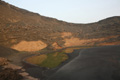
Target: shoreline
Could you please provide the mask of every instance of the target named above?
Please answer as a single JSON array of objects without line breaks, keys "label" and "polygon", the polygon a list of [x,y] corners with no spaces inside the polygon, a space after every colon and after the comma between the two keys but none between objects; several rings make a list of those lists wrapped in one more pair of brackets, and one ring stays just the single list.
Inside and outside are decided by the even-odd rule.
[{"label": "shoreline", "polygon": [[[31,57],[29,56],[28,56],[22,60],[23,68],[25,68],[27,73],[31,74],[29,75],[36,78],[41,78],[39,79],[43,80],[47,78],[56,72],[56,71],[69,62],[79,55],[79,52],[84,49],[78,49],[80,50],[75,50],[71,53],[69,53],[67,54],[69,58],[67,58],[69,59],[63,62],[58,66],[55,68],[50,69],[48,68],[42,67],[29,63],[24,60],[29,57]],[[54,51],[52,52],[56,52],[64,50],[63,48],[62,50]],[[32,56],[36,56],[34,55],[30,55]],[[41,54],[36,54],[39,55]],[[50,53],[51,53],[51,52],[50,51]]]}]

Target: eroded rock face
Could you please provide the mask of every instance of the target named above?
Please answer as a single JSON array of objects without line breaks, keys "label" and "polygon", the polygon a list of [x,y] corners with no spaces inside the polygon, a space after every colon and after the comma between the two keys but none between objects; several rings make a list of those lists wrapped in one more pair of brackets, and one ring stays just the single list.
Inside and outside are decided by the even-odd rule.
[{"label": "eroded rock face", "polygon": [[19,51],[30,51],[28,52],[34,51],[38,51],[42,49],[48,47],[46,46],[48,45],[43,42],[39,40],[40,41],[22,41],[17,44],[12,46],[11,48]]},{"label": "eroded rock face", "polygon": [[5,58],[0,57],[0,66],[7,65],[8,64],[8,60]]},{"label": "eroded rock face", "polygon": [[59,46],[56,42],[52,44],[52,46],[54,50],[61,49],[63,47]]},{"label": "eroded rock face", "polygon": [[56,35],[60,34],[59,37],[60,37],[62,41],[61,41],[58,39],[59,40],[51,44],[53,49],[55,50],[67,47],[76,46],[100,46],[111,45],[115,45],[120,44],[120,41],[116,41],[120,36],[120,35],[111,35],[104,37],[99,38],[85,39],[75,36],[74,37],[74,33],[70,32],[64,32],[60,33],[57,33]]},{"label": "eroded rock face", "polygon": [[117,41],[113,42],[113,41],[109,43],[105,41],[109,41],[111,38],[111,40],[116,38],[120,36],[120,35],[116,35],[114,36],[110,36],[101,38],[93,39],[82,39],[75,37],[71,36],[70,38],[64,38],[63,42],[64,41],[65,42],[64,47],[77,46],[92,46],[97,45],[101,46],[110,45],[115,45],[120,44],[120,41],[115,42]]},{"label": "eroded rock face", "polygon": [[19,75],[17,70],[13,70],[13,69],[8,68],[6,69],[5,69],[1,71],[0,72],[0,80],[21,80],[23,77],[20,75]]}]

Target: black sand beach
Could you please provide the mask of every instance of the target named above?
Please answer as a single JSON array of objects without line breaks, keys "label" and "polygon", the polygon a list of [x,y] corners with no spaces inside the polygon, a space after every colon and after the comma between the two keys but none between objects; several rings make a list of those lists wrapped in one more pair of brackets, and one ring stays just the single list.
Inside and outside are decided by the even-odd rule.
[{"label": "black sand beach", "polygon": [[92,48],[81,51],[78,57],[77,57],[73,60],[65,65],[61,68],[52,76],[48,79],[46,80],[120,80],[120,45],[116,45],[118,46],[110,46],[100,47]]}]

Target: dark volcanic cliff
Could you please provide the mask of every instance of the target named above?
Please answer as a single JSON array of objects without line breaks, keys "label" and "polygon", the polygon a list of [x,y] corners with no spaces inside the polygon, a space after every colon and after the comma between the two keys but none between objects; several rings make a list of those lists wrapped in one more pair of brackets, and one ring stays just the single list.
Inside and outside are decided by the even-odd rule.
[{"label": "dark volcanic cliff", "polygon": [[87,24],[77,24],[69,23],[52,18],[42,16],[36,13],[30,12],[26,10],[18,8],[14,6],[4,2],[5,1],[0,1],[0,45],[3,46],[9,47],[20,51],[37,51],[46,47],[55,49],[59,49],[65,47],[73,46],[98,45],[109,45],[120,44],[120,17],[118,16],[105,19],[95,23]]}]

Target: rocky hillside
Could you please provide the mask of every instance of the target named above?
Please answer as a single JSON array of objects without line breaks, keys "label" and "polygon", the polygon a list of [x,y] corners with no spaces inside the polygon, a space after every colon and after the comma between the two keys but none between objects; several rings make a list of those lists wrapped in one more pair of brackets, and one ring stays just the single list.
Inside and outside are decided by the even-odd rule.
[{"label": "rocky hillside", "polygon": [[3,46],[18,50],[19,51],[38,51],[44,48],[54,49],[58,49],[71,46],[85,46],[104,45],[111,45],[120,44],[120,16],[113,17],[105,19],[95,23],[87,24],[77,24],[69,23],[52,18],[47,17],[22,9],[19,8],[9,4],[5,2],[0,0],[0,45]]}]

